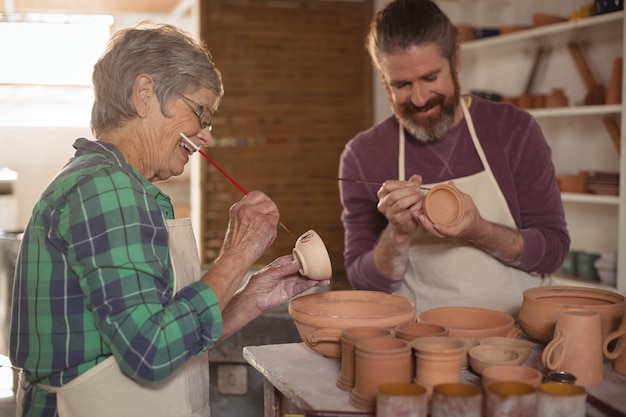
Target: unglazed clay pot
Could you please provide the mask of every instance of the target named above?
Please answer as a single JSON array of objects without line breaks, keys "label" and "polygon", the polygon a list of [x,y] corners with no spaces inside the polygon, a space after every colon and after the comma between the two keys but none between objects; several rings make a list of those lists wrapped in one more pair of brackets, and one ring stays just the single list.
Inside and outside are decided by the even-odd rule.
[{"label": "unglazed clay pot", "polygon": [[288,311],[295,324],[301,338],[312,350],[327,357],[337,359],[341,358],[341,334],[343,329],[351,327],[372,327],[393,328],[401,324],[415,322],[415,303],[406,297],[375,291],[351,290],[342,290],[310,294],[293,298],[289,301]]},{"label": "unglazed clay pot", "polygon": [[521,365],[496,365],[484,369],[481,375],[483,386],[486,388],[494,382],[507,381],[523,382],[536,388],[540,385],[543,379],[543,375],[539,370],[529,367]]},{"label": "unglazed clay pot", "polygon": [[566,309],[560,312],[556,323],[554,337],[545,347],[542,354],[542,363],[548,370],[560,370],[576,375],[576,384],[586,386],[599,384],[603,379],[603,361],[602,342],[600,326],[600,318],[598,312],[580,309]]},{"label": "unglazed clay pot", "polygon": [[472,347],[478,344],[478,340],[485,337],[494,336],[510,337],[517,338],[521,336],[521,331],[515,327],[515,322],[512,316],[503,312],[494,310],[476,307],[439,307],[421,312],[417,317],[418,322],[436,324],[447,327],[449,331],[449,336],[463,339],[466,343],[466,353],[463,358],[462,366],[467,368],[468,362],[467,352]]},{"label": "unglazed clay pot", "polygon": [[347,328],[342,331],[341,338],[341,370],[336,385],[341,389],[347,391],[351,391],[354,385],[355,351],[355,346],[358,341],[371,338],[390,337],[394,337],[394,330],[375,327],[355,327],[353,328]]},{"label": "unglazed clay pot", "polygon": [[[613,369],[620,374],[626,375],[626,311],[625,311],[623,320],[618,330],[609,334],[604,340],[603,347],[603,354],[609,359],[614,360],[613,365]],[[612,351],[609,349],[614,341],[617,341]]]},{"label": "unglazed clay pot", "polygon": [[521,339],[506,337],[494,336],[479,339],[479,344],[485,346],[496,346],[504,348],[518,352],[520,359],[520,364],[526,361],[530,355],[532,347],[531,343],[529,341]]},{"label": "unglazed clay pot", "polygon": [[432,223],[452,226],[459,223],[463,217],[464,213],[464,206],[461,194],[454,186],[447,184],[437,184],[430,189],[424,197],[422,209],[424,213]]},{"label": "unglazed clay pot", "polygon": [[471,348],[468,353],[469,355],[469,363],[472,370],[479,375],[482,374],[483,370],[490,366],[501,365],[520,365],[523,361],[517,351],[499,346],[479,345]]},{"label": "unglazed clay pot", "polygon": [[349,402],[356,408],[363,410],[374,411],[376,398],[379,386],[383,384],[396,382],[403,383],[411,383],[411,347],[407,341],[393,338],[373,338],[357,341],[355,351],[355,374],[354,387],[351,392]]},{"label": "unglazed clay pot", "polygon": [[321,280],[330,279],[332,275],[332,268],[330,258],[327,250],[320,236],[314,230],[310,230],[302,234],[297,240],[293,252],[294,259],[300,264],[300,273],[309,278],[315,280]]},{"label": "unglazed clay pot", "polygon": [[444,326],[427,323],[408,323],[396,327],[395,330],[396,337],[410,342],[415,339],[422,337],[433,336],[446,337],[449,333],[448,329]]},{"label": "unglazed clay pot", "polygon": [[588,287],[568,286],[545,286],[527,289],[524,293],[523,300],[518,317],[519,325],[526,335],[543,344],[547,344],[553,336],[558,315],[565,307],[576,307],[598,312],[600,314],[602,338],[606,338],[608,334],[618,329],[626,306],[626,297],[616,292]]},{"label": "unglazed clay pot", "polygon": [[461,382],[461,367],[462,359],[465,354],[466,346],[465,342],[461,339],[449,337],[424,337],[416,339],[411,342],[415,357],[415,382],[427,388],[430,395],[434,386],[443,383],[452,383]]}]

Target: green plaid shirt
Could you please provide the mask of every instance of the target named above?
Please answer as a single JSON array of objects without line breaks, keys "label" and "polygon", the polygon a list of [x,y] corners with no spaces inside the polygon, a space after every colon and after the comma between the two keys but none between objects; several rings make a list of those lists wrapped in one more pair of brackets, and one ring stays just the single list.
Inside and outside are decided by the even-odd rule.
[{"label": "green plaid shirt", "polygon": [[[127,163],[121,153],[113,146],[104,142],[79,139],[75,142],[76,154],[43,193],[34,208],[24,235],[16,266],[11,325],[10,356],[13,365],[24,369],[28,380],[54,386],[65,384],[113,354],[125,373],[142,383],[152,383],[164,380],[190,357],[211,347],[223,332],[222,319],[216,296],[204,283],[196,282],[173,295],[166,218],[173,219],[173,209],[169,198]],[[35,386],[26,392],[24,416],[56,416],[56,397]]]}]

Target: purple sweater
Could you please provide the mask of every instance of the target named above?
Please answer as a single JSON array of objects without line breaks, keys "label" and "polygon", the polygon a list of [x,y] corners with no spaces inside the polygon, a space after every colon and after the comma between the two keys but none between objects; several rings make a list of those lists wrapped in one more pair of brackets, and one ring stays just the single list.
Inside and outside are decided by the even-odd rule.
[{"label": "purple sweater", "polygon": [[[499,186],[503,193],[516,224],[524,239],[524,252],[510,266],[534,273],[552,273],[560,267],[569,249],[570,240],[549,147],[538,124],[528,113],[510,105],[472,97],[470,112],[479,140]],[[373,259],[373,249],[381,233],[387,225],[387,219],[377,211],[377,185],[347,182],[340,182],[340,196],[343,207],[342,218],[345,230],[345,262],[349,280],[354,288],[394,292],[401,282],[388,280],[376,269]],[[406,132],[406,179],[415,174],[421,175],[424,183],[436,183],[474,174],[484,169],[475,148],[464,119],[451,129],[441,142],[422,144]],[[397,120],[393,116],[361,133],[348,142],[341,156],[339,172],[340,177],[381,181],[398,178],[398,143],[399,129]]]}]

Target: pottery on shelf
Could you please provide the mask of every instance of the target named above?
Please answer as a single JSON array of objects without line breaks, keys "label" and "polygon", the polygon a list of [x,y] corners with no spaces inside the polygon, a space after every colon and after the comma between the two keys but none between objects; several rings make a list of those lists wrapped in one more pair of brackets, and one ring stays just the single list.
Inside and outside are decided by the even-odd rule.
[{"label": "pottery on shelf", "polygon": [[430,189],[426,194],[423,201],[422,209],[427,218],[434,224],[441,224],[450,226],[458,224],[464,216],[464,206],[461,194],[454,186],[447,184],[437,184]]},{"label": "pottery on shelf", "polygon": [[339,290],[303,295],[290,300],[288,307],[288,313],[293,320],[300,336],[305,344],[314,351],[327,357],[337,359],[341,358],[341,334],[343,329],[351,327],[372,327],[393,328],[401,324],[415,322],[415,303],[406,297],[375,291],[353,290]]},{"label": "pottery on shelf", "polygon": [[330,279],[332,275],[332,268],[329,255],[324,243],[320,236],[313,230],[308,230],[297,239],[293,252],[294,259],[300,264],[300,273],[309,278],[315,280],[323,280]]},{"label": "pottery on shelf", "polygon": [[558,315],[565,307],[578,307],[599,312],[601,320],[601,330],[603,340],[610,333],[618,329],[626,306],[626,297],[616,292],[612,291],[588,287],[570,286],[545,286],[532,288],[524,291],[522,304],[518,316],[518,321],[521,328],[526,335],[538,342],[546,344],[552,339]]}]

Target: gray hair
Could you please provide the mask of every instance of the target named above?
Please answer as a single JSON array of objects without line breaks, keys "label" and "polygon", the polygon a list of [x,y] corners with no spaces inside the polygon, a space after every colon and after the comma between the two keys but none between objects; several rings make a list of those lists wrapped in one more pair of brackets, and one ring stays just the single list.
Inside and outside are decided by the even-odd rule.
[{"label": "gray hair", "polygon": [[370,26],[370,31],[367,38],[367,48],[374,63],[380,71],[382,58],[387,55],[401,52],[414,45],[421,45],[430,43],[435,44],[440,54],[449,61],[452,69],[456,63],[456,49],[458,38],[458,31],[441,9],[432,0],[396,0],[390,2],[375,15]]},{"label": "gray hair", "polygon": [[146,73],[153,77],[155,89],[163,114],[167,114],[165,110],[169,100],[176,96],[206,88],[214,92],[219,100],[223,94],[223,87],[220,73],[215,66],[204,44],[195,40],[187,33],[171,25],[143,22],[134,28],[121,30],[115,33],[109,43],[106,51],[95,65],[92,78],[95,98],[92,109],[91,128],[96,138],[102,133],[121,126],[125,121],[135,118],[137,114],[130,100],[134,81],[139,74]]}]

